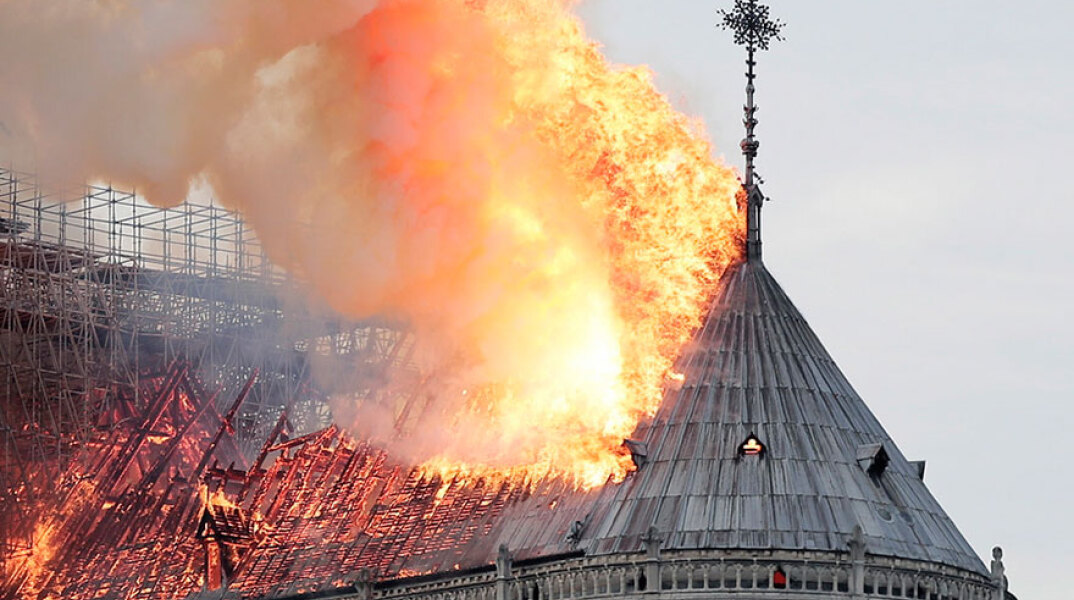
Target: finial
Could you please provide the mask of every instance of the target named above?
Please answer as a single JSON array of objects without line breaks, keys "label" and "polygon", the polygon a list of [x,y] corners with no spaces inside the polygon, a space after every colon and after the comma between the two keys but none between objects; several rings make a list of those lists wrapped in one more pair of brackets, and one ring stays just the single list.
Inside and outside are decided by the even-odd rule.
[{"label": "finial", "polygon": [[761,260],[760,210],[765,198],[759,187],[763,180],[755,173],[754,162],[760,145],[755,136],[757,106],[754,102],[755,58],[756,51],[768,49],[772,40],[783,40],[781,33],[785,23],[770,18],[767,5],[758,4],[756,0],[736,0],[733,11],[719,10],[718,14],[722,17],[721,28],[733,31],[735,43],[746,47],[748,53],[747,62],[747,101],[744,107],[746,135],[740,146],[746,159],[746,166],[744,186],[747,199],[747,260]]},{"label": "finial", "polygon": [[658,559],[660,556],[661,545],[664,539],[655,525],[650,527],[640,540],[643,542],[648,559]]},{"label": "finial", "polygon": [[864,535],[864,532],[860,524],[855,526],[850,537],[848,544],[852,560],[857,561],[864,560],[866,547]]},{"label": "finial", "polygon": [[498,549],[496,563],[497,577],[502,578],[510,578],[512,574],[512,566],[513,558],[506,544],[501,544]]},{"label": "finial", "polygon": [[992,549],[991,578],[995,587],[994,599],[1003,600],[1006,598],[1006,592],[1008,588],[1008,582],[1005,573],[1005,567],[1003,561],[1003,551],[1001,547],[997,546]]}]

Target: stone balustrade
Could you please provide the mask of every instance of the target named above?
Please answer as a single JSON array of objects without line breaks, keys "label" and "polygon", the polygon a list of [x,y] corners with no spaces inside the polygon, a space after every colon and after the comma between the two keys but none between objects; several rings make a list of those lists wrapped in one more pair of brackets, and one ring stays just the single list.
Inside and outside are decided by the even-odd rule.
[{"label": "stone balustrade", "polygon": [[1006,600],[1014,597],[998,593],[990,580],[984,576],[938,565],[871,556],[858,562],[822,555],[811,556],[807,553],[780,556],[728,557],[724,551],[721,557],[699,553],[655,558],[637,555],[571,559],[542,564],[518,565],[497,571],[491,569],[471,574],[410,582],[399,580],[374,586],[371,600],[580,600],[616,597],[638,599],[644,596],[658,595],[679,600],[727,595],[745,600],[753,597],[777,600],[807,596],[831,598],[881,598],[925,600]]}]

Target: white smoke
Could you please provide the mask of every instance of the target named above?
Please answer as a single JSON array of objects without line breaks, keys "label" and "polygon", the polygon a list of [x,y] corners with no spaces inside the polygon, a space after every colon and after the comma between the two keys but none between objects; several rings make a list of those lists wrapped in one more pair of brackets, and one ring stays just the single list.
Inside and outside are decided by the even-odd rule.
[{"label": "white smoke", "polygon": [[[605,62],[560,0],[0,0],[0,161],[34,165],[41,174],[132,185],[155,204],[181,203],[194,182],[207,181],[223,203],[242,212],[275,262],[292,271],[332,308],[350,316],[384,315],[410,322],[420,342],[414,355],[426,378],[431,420],[415,429],[408,446],[420,456],[443,452],[455,459],[499,466],[553,461],[560,452],[600,465],[596,477],[618,467],[609,456],[641,415],[654,409],[662,378],[714,280],[736,250],[735,175],[711,159],[710,148],[693,124],[672,110],[644,69],[615,69]],[[392,407],[339,405],[335,413],[359,433],[376,435],[393,420]]]},{"label": "white smoke", "polygon": [[374,3],[370,0],[3,0],[0,7],[0,161],[36,167],[42,173],[87,180],[98,176],[137,187],[158,204],[177,204],[185,198],[190,183],[221,158],[227,136],[255,100],[259,72],[293,50],[352,26]]}]

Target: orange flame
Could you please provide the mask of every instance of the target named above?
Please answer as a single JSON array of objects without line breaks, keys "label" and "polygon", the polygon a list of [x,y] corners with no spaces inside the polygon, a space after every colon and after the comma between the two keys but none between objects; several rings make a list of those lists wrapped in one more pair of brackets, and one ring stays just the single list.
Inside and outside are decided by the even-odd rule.
[{"label": "orange flame", "polygon": [[[540,474],[567,474],[586,487],[624,476],[631,462],[620,446],[642,418],[655,412],[675,356],[699,323],[706,299],[726,266],[739,255],[743,219],[734,200],[741,186],[732,170],[716,161],[698,123],[679,114],[654,86],[648,69],[610,66],[562,0],[396,0],[382,3],[338,42],[358,97],[359,117],[337,114],[333,125],[363,142],[337,166],[347,170],[346,201],[314,230],[329,244],[339,222],[348,228],[347,243],[373,255],[342,263],[354,283],[340,286],[340,262],[307,261],[303,270],[337,309],[353,314],[399,311],[413,322],[424,345],[423,366],[438,373],[426,418],[398,444],[440,474],[477,473],[518,479]],[[340,401],[335,412],[351,417],[362,435],[377,418],[368,406],[355,409]],[[385,276],[378,257],[405,274]],[[315,244],[306,253],[319,258],[329,254]],[[385,231],[403,232],[387,241]]]},{"label": "orange flame", "polygon": [[227,495],[222,488],[218,488],[210,493],[207,486],[202,483],[201,487],[202,505],[209,505],[227,508],[239,508]]},{"label": "orange flame", "polygon": [[40,516],[34,526],[30,548],[25,554],[5,557],[0,572],[0,582],[19,580],[20,574],[25,576],[26,583],[30,588],[47,579],[50,565],[59,548],[57,537],[58,531],[62,525],[50,518]]},{"label": "orange flame", "polygon": [[[275,263],[300,276],[318,296],[344,315],[392,315],[409,321],[418,341],[414,358],[426,382],[416,402],[422,409],[397,436],[400,414],[415,414],[386,400],[339,398],[332,405],[336,419],[358,437],[392,442],[392,450],[436,473],[464,478],[492,473],[516,481],[563,473],[588,486],[625,474],[632,464],[620,444],[657,407],[674,358],[698,324],[707,298],[725,267],[739,255],[744,216],[736,208],[736,174],[715,160],[699,123],[678,113],[654,86],[647,68],[611,66],[584,32],[568,0],[320,0],[251,0],[233,3],[131,3],[95,2],[85,11],[37,10],[39,2],[10,2],[11,41],[31,62],[10,74],[12,131],[69,175],[136,183],[156,202],[174,202],[191,180],[206,180],[222,201],[242,212]],[[65,40],[77,51],[34,50],[33,42]],[[76,87],[84,111],[55,100]],[[346,382],[354,373],[326,373]]]}]

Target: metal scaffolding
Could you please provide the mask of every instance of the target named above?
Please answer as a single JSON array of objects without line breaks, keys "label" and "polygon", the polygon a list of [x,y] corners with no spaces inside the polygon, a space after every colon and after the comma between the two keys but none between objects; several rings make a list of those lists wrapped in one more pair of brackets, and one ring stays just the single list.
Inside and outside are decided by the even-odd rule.
[{"label": "metal scaffolding", "polygon": [[[95,185],[63,190],[46,189],[32,176],[0,168],[0,370],[5,378],[0,388],[0,509],[9,517],[0,519],[0,550],[6,554],[31,543],[33,519],[17,517],[57,488],[78,448],[104,442],[116,428],[115,415],[152,413],[157,383],[178,363],[183,363],[220,416],[241,391],[245,402],[227,421],[241,455],[251,458],[281,420],[297,435],[326,426],[332,418],[325,397],[340,390],[360,398],[370,396],[386,381],[413,376],[408,358],[414,342],[401,325],[380,321],[358,321],[331,314],[305,299],[297,282],[269,261],[260,242],[237,215],[211,202],[161,209],[147,204],[133,193]],[[347,374],[333,379],[334,390],[310,378],[312,370]]]}]

